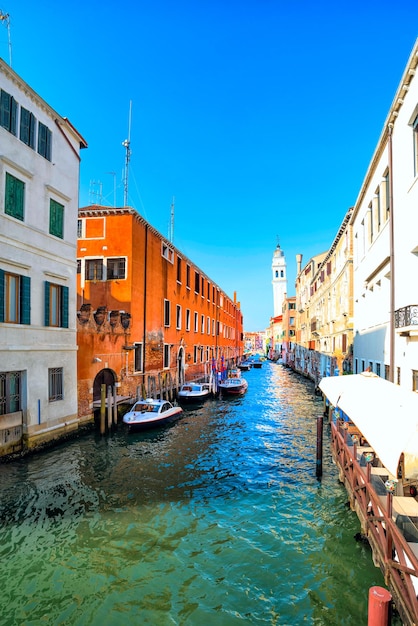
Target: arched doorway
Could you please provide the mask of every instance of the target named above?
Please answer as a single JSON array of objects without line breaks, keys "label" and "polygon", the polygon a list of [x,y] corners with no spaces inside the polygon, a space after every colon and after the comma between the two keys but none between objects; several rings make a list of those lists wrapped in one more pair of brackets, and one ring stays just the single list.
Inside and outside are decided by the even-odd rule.
[{"label": "arched doorway", "polygon": [[106,386],[106,394],[109,385],[113,390],[116,380],[116,376],[112,369],[105,368],[99,372],[96,376],[94,380],[93,389],[93,401],[101,400],[101,387],[104,383]]}]

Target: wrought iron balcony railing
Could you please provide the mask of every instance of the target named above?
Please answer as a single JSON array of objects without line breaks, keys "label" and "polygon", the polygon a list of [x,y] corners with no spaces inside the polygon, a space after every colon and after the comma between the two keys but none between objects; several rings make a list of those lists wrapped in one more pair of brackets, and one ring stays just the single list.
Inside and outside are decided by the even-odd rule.
[{"label": "wrought iron balcony railing", "polygon": [[418,326],[418,305],[409,305],[395,311],[395,328],[404,328],[410,326]]}]

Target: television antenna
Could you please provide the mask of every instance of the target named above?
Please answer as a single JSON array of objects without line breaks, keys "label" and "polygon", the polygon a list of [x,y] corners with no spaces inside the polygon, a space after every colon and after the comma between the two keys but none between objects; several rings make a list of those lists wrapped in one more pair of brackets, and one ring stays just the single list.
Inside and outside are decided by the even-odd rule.
[{"label": "television antenna", "polygon": [[128,206],[128,192],[129,170],[129,164],[131,155],[130,144],[131,123],[132,111],[132,101],[130,101],[129,115],[128,132],[128,138],[121,143],[126,148],[125,157],[125,161],[124,184],[124,207]]},{"label": "television antenna", "polygon": [[173,243],[174,237],[174,224],[175,204],[175,198],[173,195],[171,206],[171,211],[170,228],[169,239],[171,243]]},{"label": "television antenna", "polygon": [[12,46],[11,42],[10,25],[10,18],[8,13],[3,13],[0,9],[0,21],[3,22],[7,29],[8,33],[8,38],[9,60],[9,64],[11,68],[12,66]]}]

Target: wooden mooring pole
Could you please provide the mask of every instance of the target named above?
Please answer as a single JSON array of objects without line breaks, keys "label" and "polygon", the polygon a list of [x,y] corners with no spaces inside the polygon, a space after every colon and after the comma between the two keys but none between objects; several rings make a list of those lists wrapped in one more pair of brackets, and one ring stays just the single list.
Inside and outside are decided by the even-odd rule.
[{"label": "wooden mooring pole", "polygon": [[390,622],[390,605],[392,597],[389,591],[382,587],[374,586],[369,589],[368,620],[368,626],[389,626]]},{"label": "wooden mooring pole", "polygon": [[101,397],[100,418],[100,432],[101,434],[105,434],[106,426],[105,422],[106,414],[106,385],[102,383],[101,388]]},{"label": "wooden mooring pole", "polygon": [[322,477],[322,470],[323,448],[323,416],[317,416],[317,437],[316,460],[316,477],[318,478]]}]

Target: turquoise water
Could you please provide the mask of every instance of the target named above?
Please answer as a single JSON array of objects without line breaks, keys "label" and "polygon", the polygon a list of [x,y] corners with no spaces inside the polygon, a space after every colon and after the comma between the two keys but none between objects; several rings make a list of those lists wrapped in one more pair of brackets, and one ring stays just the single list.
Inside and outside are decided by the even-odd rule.
[{"label": "turquoise water", "polygon": [[183,419],[170,427],[143,434],[128,434],[121,426],[110,438],[92,434],[38,455],[0,466],[0,625],[151,625],[230,626],[250,624],[292,626],[301,624],[352,625],[367,624],[368,588],[384,584],[379,570],[373,566],[369,549],[353,537],[360,530],[356,515],[346,508],[346,497],[329,454],[328,429],[324,429],[324,466],[322,482],[315,479],[316,419],[323,409],[309,382],[278,365],[265,363],[262,369],[245,373],[250,388],[242,399],[208,401],[202,408],[185,412]]}]

